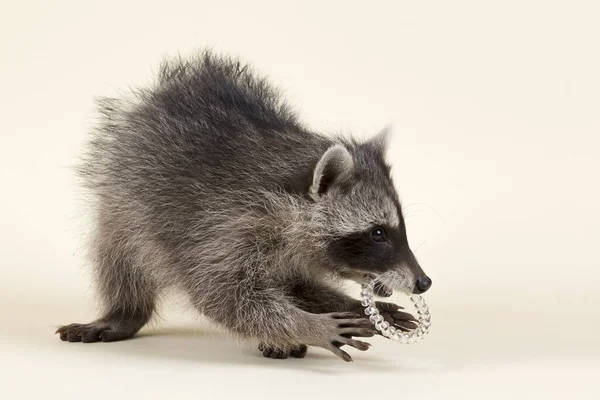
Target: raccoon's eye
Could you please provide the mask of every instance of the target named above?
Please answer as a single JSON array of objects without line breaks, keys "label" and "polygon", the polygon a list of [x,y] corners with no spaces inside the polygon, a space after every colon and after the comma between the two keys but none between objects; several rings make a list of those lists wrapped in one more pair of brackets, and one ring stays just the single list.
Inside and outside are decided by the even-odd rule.
[{"label": "raccoon's eye", "polygon": [[380,243],[385,242],[386,240],[385,230],[380,227],[376,227],[371,230],[370,235],[373,241]]}]

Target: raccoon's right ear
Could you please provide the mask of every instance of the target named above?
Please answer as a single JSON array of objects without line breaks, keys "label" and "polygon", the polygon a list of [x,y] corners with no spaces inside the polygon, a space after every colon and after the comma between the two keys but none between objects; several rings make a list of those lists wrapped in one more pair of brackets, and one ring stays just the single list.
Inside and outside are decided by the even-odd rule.
[{"label": "raccoon's right ear", "polygon": [[376,149],[385,157],[391,138],[392,134],[392,127],[390,123],[382,129],[382,130],[369,140],[370,143],[375,146]]},{"label": "raccoon's right ear", "polygon": [[332,146],[324,153],[314,169],[313,180],[310,189],[310,195],[315,201],[328,191],[331,186],[348,180],[352,175],[354,167],[354,162],[351,154],[344,146],[337,144]]}]

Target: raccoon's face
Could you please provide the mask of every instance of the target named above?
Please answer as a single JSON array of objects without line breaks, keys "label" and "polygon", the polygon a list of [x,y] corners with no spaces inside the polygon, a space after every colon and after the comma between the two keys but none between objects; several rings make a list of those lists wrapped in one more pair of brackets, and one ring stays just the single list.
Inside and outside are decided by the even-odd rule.
[{"label": "raccoon's face", "polygon": [[335,145],[325,152],[315,169],[310,196],[319,204],[325,213],[328,227],[326,250],[330,261],[343,277],[348,277],[358,282],[367,277],[374,277],[385,286],[414,293],[424,293],[431,285],[431,279],[426,276],[409,247],[402,213],[397,194],[390,176],[390,167],[384,162],[386,136],[380,135],[364,143],[345,146]]}]

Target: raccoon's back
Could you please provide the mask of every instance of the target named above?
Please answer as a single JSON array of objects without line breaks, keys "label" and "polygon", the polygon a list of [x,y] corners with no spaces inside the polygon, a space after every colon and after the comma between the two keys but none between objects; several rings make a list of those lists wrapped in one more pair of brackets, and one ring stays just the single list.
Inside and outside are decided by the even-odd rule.
[{"label": "raccoon's back", "polygon": [[309,172],[322,153],[330,144],[330,140],[307,130],[298,122],[294,113],[280,98],[277,92],[262,78],[257,76],[245,65],[236,60],[205,52],[189,60],[179,59],[163,62],[156,84],[150,88],[137,90],[131,99],[102,99],[99,104],[103,119],[92,139],[84,162],[79,170],[87,186],[102,195],[119,191],[120,195],[133,197],[142,204],[194,204],[198,207],[207,207],[215,201],[215,196],[236,192],[280,189],[299,192],[306,190],[310,181]]}]

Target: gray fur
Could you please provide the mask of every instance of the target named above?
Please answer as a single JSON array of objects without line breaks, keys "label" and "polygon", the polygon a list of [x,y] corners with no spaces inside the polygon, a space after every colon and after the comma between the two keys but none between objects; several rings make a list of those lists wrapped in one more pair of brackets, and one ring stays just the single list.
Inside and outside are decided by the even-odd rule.
[{"label": "gray fur", "polygon": [[[131,337],[154,315],[157,295],[172,285],[186,290],[196,310],[239,336],[260,342],[265,354],[278,359],[288,355],[304,356],[306,345],[323,346],[348,361],[352,358],[338,347],[346,344],[364,351],[369,347],[351,336],[372,336],[374,332],[367,320],[359,316],[360,303],[335,288],[345,278],[361,281],[367,275],[377,276],[392,270],[397,288],[413,290],[416,277],[424,275],[406,244],[401,208],[384,159],[386,135],[361,143],[349,138],[331,137],[311,132],[298,122],[293,111],[280,98],[275,89],[239,61],[205,52],[195,57],[164,62],[155,86],[135,91],[130,98],[104,99],[98,103],[104,119],[94,132],[83,161],[78,170],[85,187],[97,198],[94,238],[90,248],[97,286],[105,309],[99,320],[87,325],[73,324],[59,329],[61,339],[71,341],[109,341]],[[398,247],[382,265],[364,257],[363,264],[350,266],[344,260],[342,237],[361,234],[375,225],[385,225],[396,232]],[[400,328],[411,319],[404,317],[394,321]]]}]

